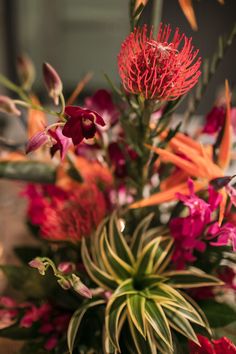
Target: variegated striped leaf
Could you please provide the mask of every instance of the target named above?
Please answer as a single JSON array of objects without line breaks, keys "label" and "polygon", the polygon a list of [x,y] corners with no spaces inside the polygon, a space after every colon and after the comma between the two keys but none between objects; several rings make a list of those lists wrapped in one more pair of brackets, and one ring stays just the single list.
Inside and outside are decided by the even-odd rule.
[{"label": "variegated striped leaf", "polygon": [[167,316],[170,326],[178,332],[184,335],[184,336],[198,344],[199,344],[199,342],[195,333],[191,325],[187,319],[183,316],[178,313],[179,312],[173,311],[175,312],[168,310],[170,309],[165,308],[164,311],[166,316]]},{"label": "variegated striped leaf", "polygon": [[67,332],[67,341],[69,352],[71,354],[73,353],[73,350],[75,341],[80,324],[83,318],[83,317],[89,308],[101,305],[105,303],[105,301],[103,300],[95,300],[81,306],[73,315],[70,320]]},{"label": "variegated striped leaf", "polygon": [[164,312],[161,307],[158,303],[152,300],[148,300],[146,301],[145,310],[145,316],[147,320],[157,334],[166,344],[169,348],[171,350],[173,350],[172,338],[170,328]]},{"label": "variegated striped leaf", "polygon": [[111,342],[118,351],[120,351],[119,342],[119,325],[122,312],[126,306],[126,295],[118,297],[112,296],[109,301],[106,308],[105,319],[105,326],[107,334]]},{"label": "variegated striped leaf", "polygon": [[131,277],[133,270],[131,266],[124,261],[119,257],[117,255],[113,250],[110,245],[108,241],[107,236],[103,233],[101,236],[100,242],[102,257],[105,266],[107,270],[114,278],[118,283],[121,283],[123,279],[124,280]]},{"label": "variegated striped leaf", "polygon": [[97,284],[103,288],[107,290],[109,290],[116,289],[117,285],[117,282],[107,273],[103,271],[94,264],[90,258],[85,239],[83,239],[82,242],[81,252],[83,263],[91,279]]},{"label": "variegated striped leaf", "polygon": [[172,271],[163,273],[162,275],[168,278],[167,282],[166,283],[170,285],[174,288],[193,288],[197,287],[223,285],[224,283],[215,277],[207,274],[201,271],[194,270],[190,271],[186,270],[187,271]]},{"label": "variegated striped leaf", "polygon": [[146,337],[146,330],[145,309],[145,304],[146,300],[145,297],[141,296],[137,293],[136,294],[132,294],[127,296],[127,305],[129,317],[130,317],[133,323],[136,328],[145,339]]},{"label": "variegated striped leaf", "polygon": [[120,285],[113,294],[113,296],[118,297],[124,295],[128,295],[133,294],[137,292],[138,291],[134,289],[133,284],[133,280],[134,279],[130,278],[120,284]]},{"label": "variegated striped leaf", "polygon": [[152,273],[155,256],[158,248],[161,241],[161,237],[156,237],[156,238],[152,240],[149,244],[145,246],[140,255],[137,261],[136,268],[136,276],[137,278],[141,276],[142,277],[143,275]]},{"label": "variegated striped leaf", "polygon": [[134,353],[141,354],[156,354],[156,349],[151,339],[150,335],[147,336],[147,340],[142,336],[133,323],[133,322],[129,316],[128,317],[129,326],[131,334],[131,335],[133,339],[136,350]]},{"label": "variegated striped leaf", "polygon": [[149,226],[154,215],[154,213],[151,213],[140,222],[137,226],[132,237],[132,242],[131,247],[134,257],[136,257],[138,256],[141,249],[142,249],[142,245],[146,230],[147,230]]},{"label": "variegated striped leaf", "polygon": [[162,237],[161,241],[158,248],[154,261],[153,271],[154,273],[158,272],[158,274],[161,274],[168,265],[170,263],[172,254],[173,245],[174,241],[173,238],[169,237]]},{"label": "variegated striped leaf", "polygon": [[120,221],[118,221],[115,213],[113,213],[110,219],[109,224],[109,233],[108,231],[109,241],[111,245],[111,246],[119,257],[124,260],[127,264],[132,265],[134,264],[134,257],[129,247],[128,246],[126,241],[120,230],[118,223]]}]

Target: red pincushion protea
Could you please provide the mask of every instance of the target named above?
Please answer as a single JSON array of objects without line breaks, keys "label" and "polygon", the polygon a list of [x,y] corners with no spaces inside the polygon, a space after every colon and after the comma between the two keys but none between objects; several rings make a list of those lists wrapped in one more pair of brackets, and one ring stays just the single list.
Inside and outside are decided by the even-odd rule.
[{"label": "red pincushion protea", "polygon": [[126,39],[123,43],[118,58],[119,71],[125,90],[131,93],[143,95],[146,99],[163,100],[174,100],[188,91],[196,84],[201,73],[199,70],[201,62],[200,58],[196,59],[198,52],[191,44],[191,39],[188,39],[183,33],[182,36],[177,28],[171,41],[170,39],[171,29],[169,25],[161,26],[155,39],[152,29],[149,34],[146,24],[143,28],[136,28]]},{"label": "red pincushion protea", "polygon": [[44,212],[44,218],[40,226],[43,238],[53,241],[63,241],[76,242],[80,241],[82,237],[87,237],[91,234],[106,215],[106,202],[103,194],[96,185],[92,185],[84,184],[72,192],[66,200],[55,199],[52,204],[45,207]]}]

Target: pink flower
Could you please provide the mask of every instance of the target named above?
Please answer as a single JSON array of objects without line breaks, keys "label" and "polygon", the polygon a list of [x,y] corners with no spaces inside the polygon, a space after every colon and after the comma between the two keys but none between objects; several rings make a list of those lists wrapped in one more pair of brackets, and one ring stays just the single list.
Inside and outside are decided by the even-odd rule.
[{"label": "pink flower", "polygon": [[191,341],[189,341],[189,353],[192,354],[235,354],[236,352],[236,348],[234,344],[227,338],[223,337],[217,340],[212,340],[211,342],[208,338],[201,335],[197,335],[200,345],[200,346],[195,343]]},{"label": "pink flower", "polygon": [[56,336],[52,336],[45,342],[44,347],[46,350],[50,351],[56,347],[58,342],[58,337]]},{"label": "pink flower", "polygon": [[49,130],[48,133],[50,136],[55,142],[51,148],[50,151],[52,158],[59,149],[60,155],[62,160],[64,160],[66,154],[72,143],[71,139],[66,137],[62,134],[62,129],[63,128],[59,127],[55,129],[57,130]]},{"label": "pink flower", "polygon": [[96,91],[94,95],[85,99],[85,104],[86,108],[90,110],[95,111],[102,116],[106,124],[106,129],[107,129],[111,126],[112,126],[118,121],[119,113],[112,100],[112,98],[111,94],[107,91],[103,89],[99,89],[101,90]]},{"label": "pink flower", "polygon": [[194,251],[204,252],[206,247],[205,241],[202,240],[203,233],[205,229],[210,222],[212,213],[219,205],[221,198],[217,192],[211,187],[209,187],[209,192],[208,203],[197,196],[194,192],[194,187],[193,182],[190,178],[188,181],[189,191],[190,191],[189,195],[183,195],[179,193],[176,194],[177,198],[184,203],[184,205],[188,207],[189,211],[189,215],[185,217],[179,217],[171,219],[170,224],[171,235],[175,238],[175,247],[173,255],[173,260],[176,264],[178,268],[184,268],[185,263],[191,263],[195,261]]},{"label": "pink flower", "polygon": [[48,141],[49,143],[49,138],[48,134],[44,131],[37,132],[36,134],[31,137],[27,144],[26,149],[26,154],[30,153],[31,152],[36,150],[47,143]]},{"label": "pink flower", "polygon": [[105,126],[105,123],[103,119],[99,114],[94,111],[82,108],[78,106],[68,106],[65,108],[65,112],[68,117],[68,119],[62,131],[63,135],[67,137],[72,139],[74,145],[78,145],[84,138],[89,139],[94,137],[97,131],[98,126]]},{"label": "pink flower", "polygon": [[206,123],[204,127],[203,128],[203,133],[212,134],[214,134],[220,131],[224,125],[226,112],[225,106],[216,106],[214,107],[213,107],[206,117]]},{"label": "pink flower", "polygon": [[136,28],[125,40],[122,45],[118,58],[118,65],[120,74],[124,88],[130,93],[143,95],[146,99],[163,100],[174,100],[189,91],[197,82],[200,75],[200,59],[195,60],[199,51],[197,49],[195,52],[190,40],[184,34],[180,34],[177,28],[174,34],[172,40],[170,40],[171,29],[169,25],[162,26],[161,23],[157,37],[153,35],[153,29],[149,33],[146,25],[141,28]]},{"label": "pink flower", "polygon": [[230,223],[226,223],[220,228],[219,228],[215,234],[213,232],[212,236],[215,237],[217,237],[217,241],[215,242],[211,242],[210,244],[214,246],[227,246],[230,244],[232,244],[233,251],[236,252],[236,226]]}]

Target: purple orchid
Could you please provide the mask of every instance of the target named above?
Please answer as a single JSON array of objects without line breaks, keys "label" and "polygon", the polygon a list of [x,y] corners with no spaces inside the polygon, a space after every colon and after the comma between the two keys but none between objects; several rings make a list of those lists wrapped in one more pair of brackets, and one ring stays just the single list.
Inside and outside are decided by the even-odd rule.
[{"label": "purple orchid", "polygon": [[97,131],[98,126],[105,126],[105,123],[103,119],[97,112],[79,107],[80,106],[68,106],[65,108],[65,112],[68,117],[68,119],[64,127],[63,126],[62,134],[67,137],[72,139],[74,145],[78,145],[84,138],[89,139],[94,137]]},{"label": "purple orchid", "polygon": [[62,128],[60,127],[59,127],[55,129],[57,130],[49,130],[48,133],[50,136],[55,142],[51,148],[50,151],[52,158],[58,150],[60,151],[60,155],[62,160],[64,159],[66,154],[68,150],[72,144],[72,140],[71,139],[64,136],[62,132]]}]

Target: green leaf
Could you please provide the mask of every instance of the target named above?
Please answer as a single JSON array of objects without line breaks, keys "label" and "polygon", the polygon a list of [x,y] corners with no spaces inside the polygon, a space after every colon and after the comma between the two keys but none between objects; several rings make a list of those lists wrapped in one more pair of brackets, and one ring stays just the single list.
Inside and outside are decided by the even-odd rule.
[{"label": "green leaf", "polygon": [[124,280],[130,277],[133,271],[129,264],[128,264],[119,257],[117,255],[113,250],[110,245],[108,241],[107,237],[105,233],[104,232],[101,236],[100,243],[101,247],[102,257],[104,264],[106,267],[108,272],[111,273],[117,282],[120,282],[120,280]]},{"label": "green leaf", "polygon": [[199,301],[198,304],[205,314],[208,320],[211,327],[214,328],[223,327],[235,321],[236,321],[236,313],[234,309],[228,305],[224,303],[219,303],[214,300],[206,300],[202,301]]},{"label": "green leaf", "polygon": [[0,163],[0,178],[4,178],[14,180],[18,180],[30,182],[49,183],[55,183],[56,177],[56,169],[49,164],[33,161],[4,161]]},{"label": "green leaf", "polygon": [[145,310],[145,316],[147,320],[157,334],[160,338],[160,339],[166,343],[169,348],[169,349],[173,350],[173,347],[171,334],[168,322],[164,313],[164,312],[161,307],[158,303],[152,300],[148,300],[146,301]]},{"label": "green leaf", "polygon": [[118,225],[118,221],[114,212],[110,218],[108,236],[109,234],[109,240],[113,249],[115,250],[117,255],[127,263],[127,264],[132,265],[134,264],[134,257],[129,247],[128,246],[126,241],[120,230]]},{"label": "green leaf", "polygon": [[82,242],[81,252],[83,263],[89,275],[94,282],[103,288],[107,289],[108,290],[114,289],[118,286],[116,282],[110,275],[105,272],[101,270],[92,262],[91,258],[90,258],[85,239],[83,239]]},{"label": "green leaf", "polygon": [[132,252],[135,257],[137,257],[139,253],[142,246],[143,239],[145,235],[145,233],[149,226],[154,215],[154,213],[151,213],[140,222],[136,228],[132,237],[132,242],[131,246]]},{"label": "green leaf", "polygon": [[136,294],[128,295],[127,298],[127,306],[129,315],[134,325],[144,338],[146,338],[146,330],[145,309],[145,304],[146,300],[145,297],[141,296],[137,293]]},{"label": "green leaf", "polygon": [[67,332],[67,340],[69,352],[71,354],[73,354],[73,350],[76,337],[80,324],[83,318],[83,317],[89,308],[105,304],[105,300],[97,300],[89,302],[85,305],[81,306],[73,315],[70,321]]},{"label": "green leaf", "polygon": [[[128,317],[129,325],[131,333],[135,345],[136,351],[137,349],[137,354],[156,354],[156,349],[152,340],[151,339],[149,332],[147,334],[147,339],[145,340],[146,339],[142,336],[133,323],[133,322],[129,316]],[[134,353],[136,353],[135,350]]]},{"label": "green leaf", "polygon": [[109,301],[106,308],[105,321],[106,331],[110,340],[114,346],[119,351],[120,351],[119,340],[119,325],[122,312],[126,305],[126,296],[122,296],[118,297],[112,296]]},{"label": "green leaf", "polygon": [[175,305],[175,303],[167,304],[168,303],[163,303],[163,307],[168,309],[174,312],[177,312],[184,317],[190,321],[195,323],[201,326],[205,327],[205,323],[195,309],[193,308],[190,310],[186,310],[186,308],[183,308]]},{"label": "green leaf", "polygon": [[172,247],[174,242],[173,238],[169,237],[162,237],[158,248],[155,256],[153,270],[154,273],[162,273],[164,270],[168,265],[171,259],[172,251]]},{"label": "green leaf", "polygon": [[145,274],[150,274],[153,270],[153,266],[155,258],[156,253],[161,240],[161,237],[156,237],[156,238],[152,240],[149,244],[145,246],[140,255],[137,262],[136,269],[136,276],[137,278]]},{"label": "green leaf", "polygon": [[177,331],[182,334],[189,339],[193,341],[198,344],[199,344],[199,342],[195,333],[193,329],[188,320],[177,312],[176,311],[172,311],[166,308],[164,308],[165,315],[167,316],[170,326]]},{"label": "green leaf", "polygon": [[134,289],[133,284],[133,279],[128,279],[122,283],[121,284],[116,290],[113,294],[113,296],[118,297],[123,295],[127,295],[136,293],[138,291]]},{"label": "green leaf", "polygon": [[165,282],[175,288],[193,288],[197,287],[210,286],[223,285],[224,283],[218,279],[201,271],[193,270],[191,271],[172,271],[163,273],[162,275],[168,278],[170,278]]},{"label": "green leaf", "polygon": [[0,268],[8,279],[9,283],[13,288],[22,293],[27,298],[29,297],[35,299],[41,299],[51,294],[57,285],[53,277],[49,272],[46,276],[41,276],[36,270],[31,268],[27,266],[2,265],[1,264]]}]

